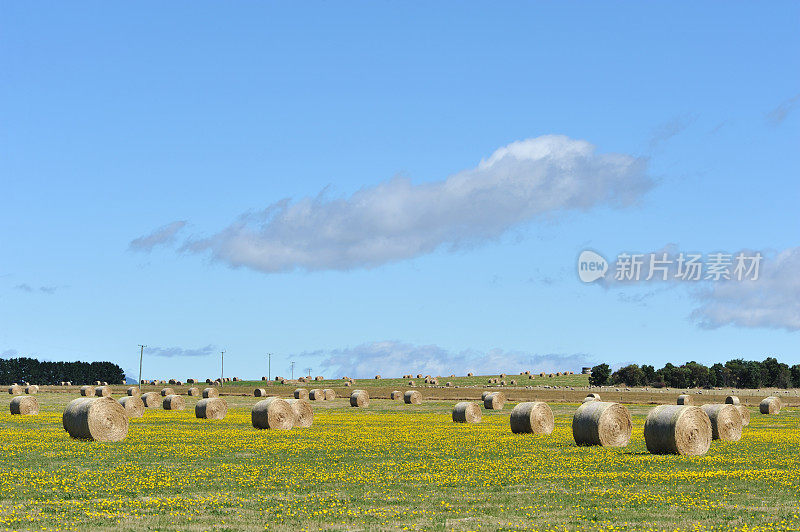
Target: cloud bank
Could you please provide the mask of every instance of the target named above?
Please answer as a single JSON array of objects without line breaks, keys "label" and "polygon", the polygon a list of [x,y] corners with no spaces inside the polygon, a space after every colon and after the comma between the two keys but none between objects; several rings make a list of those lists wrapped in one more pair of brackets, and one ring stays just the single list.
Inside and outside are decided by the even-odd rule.
[{"label": "cloud bank", "polygon": [[216,347],[213,345],[207,345],[207,346],[194,349],[187,349],[180,347],[148,347],[144,349],[144,354],[152,356],[163,357],[198,357],[211,355],[216,352]]},{"label": "cloud bank", "polygon": [[185,227],[187,221],[175,221],[152,231],[153,232],[133,240],[129,243],[129,249],[135,251],[150,252],[155,247],[159,245],[166,245],[174,242],[179,231]]},{"label": "cloud bank", "polygon": [[[646,160],[623,154],[599,154],[591,143],[557,135],[549,135],[512,143],[497,150],[474,168],[457,173],[442,181],[414,184],[407,178],[398,177],[372,187],[366,187],[345,199],[305,198],[295,202],[282,200],[257,213],[242,215],[238,221],[212,236],[188,241],[181,249],[198,253],[210,253],[211,257],[235,267],[245,267],[268,273],[297,270],[347,270],[357,268],[370,268],[427,254],[441,247],[452,249],[496,238],[512,227],[539,217],[556,215],[568,211],[584,211],[603,205],[618,207],[630,205],[651,188],[652,182],[646,174]],[[175,234],[174,223],[152,234],[133,241],[130,247],[147,249]]]}]

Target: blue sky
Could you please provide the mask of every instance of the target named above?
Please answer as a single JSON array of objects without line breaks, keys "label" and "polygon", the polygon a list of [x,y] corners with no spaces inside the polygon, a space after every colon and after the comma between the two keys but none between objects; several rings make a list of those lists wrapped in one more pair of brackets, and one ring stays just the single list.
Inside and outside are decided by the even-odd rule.
[{"label": "blue sky", "polygon": [[[595,363],[713,361],[771,356],[800,364],[800,213],[800,53],[800,6],[796,3],[388,3],[79,3],[38,5],[4,2],[0,55],[0,191],[0,352],[58,360],[113,360],[131,372],[138,367],[138,343],[147,343],[144,377],[210,377],[219,374],[219,350],[226,349],[226,374],[252,378],[266,374],[266,353],[273,353],[272,373],[288,375],[290,361],[328,376],[572,368]],[[577,256],[590,248],[612,261],[619,252],[758,250],[765,255],[761,279],[746,285],[675,282],[622,284],[582,283],[576,273]]]}]

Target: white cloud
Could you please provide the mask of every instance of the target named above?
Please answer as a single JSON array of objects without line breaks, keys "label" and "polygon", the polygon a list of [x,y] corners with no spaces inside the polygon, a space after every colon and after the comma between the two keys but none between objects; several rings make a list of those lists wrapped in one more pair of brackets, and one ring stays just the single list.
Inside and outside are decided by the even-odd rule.
[{"label": "white cloud", "polygon": [[330,377],[349,376],[355,378],[370,378],[377,374],[395,377],[410,373],[415,374],[419,373],[435,375],[464,374],[471,372],[478,374],[498,374],[502,372],[514,374],[527,370],[536,372],[579,371],[582,366],[591,365],[589,356],[582,354],[533,354],[518,352],[511,352],[495,349],[482,353],[473,350],[457,352],[452,352],[435,345],[421,346],[393,341],[382,341],[363,344],[355,347],[328,351],[319,351],[301,354],[300,356],[322,357],[322,373]]},{"label": "white cloud", "polygon": [[144,354],[152,356],[165,357],[198,357],[211,355],[216,351],[216,347],[212,345],[209,345],[194,349],[187,349],[180,347],[149,347],[145,348]]},{"label": "white cloud", "polygon": [[499,149],[473,169],[462,171],[442,181],[414,184],[409,179],[398,177],[371,187],[363,188],[346,199],[305,198],[295,202],[285,200],[271,205],[259,213],[243,215],[237,222],[210,237],[188,242],[183,249],[196,252],[210,252],[212,257],[235,267],[246,267],[265,272],[278,272],[296,270],[345,270],[364,267],[369,268],[430,253],[443,246],[454,248],[498,237],[511,227],[539,217],[556,215],[565,211],[590,209],[599,205],[626,206],[640,198],[653,184],[645,172],[646,160],[623,154],[598,154],[590,143],[555,134],[512,143]]},{"label": "white cloud", "polygon": [[136,251],[150,252],[155,246],[169,244],[175,241],[177,233],[186,225],[186,221],[176,221],[159,228],[144,236],[132,240],[129,244],[129,249]]},{"label": "white cloud", "polygon": [[655,148],[662,143],[679,134],[685,130],[697,120],[697,115],[683,115],[675,118],[668,122],[659,125],[653,132],[650,142],[651,148]]},{"label": "white cloud", "polygon": [[800,94],[798,94],[780,103],[778,106],[766,114],[766,119],[769,124],[776,126],[783,122],[786,118],[797,106],[800,101]]}]

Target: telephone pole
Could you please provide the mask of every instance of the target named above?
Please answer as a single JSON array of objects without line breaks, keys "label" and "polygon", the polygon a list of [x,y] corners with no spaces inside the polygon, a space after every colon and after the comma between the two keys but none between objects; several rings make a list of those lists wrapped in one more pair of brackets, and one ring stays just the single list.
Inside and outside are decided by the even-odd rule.
[{"label": "telephone pole", "polygon": [[140,361],[139,374],[139,378],[137,384],[141,391],[142,375],[142,369],[143,349],[147,346],[142,344],[138,344],[141,349],[140,350]]},{"label": "telephone pole", "polygon": [[224,355],[225,351],[223,349],[221,352],[221,371],[220,386],[223,387],[224,385]]},{"label": "telephone pole", "polygon": [[269,353],[268,356],[268,382],[271,381],[271,353]]},{"label": "telephone pole", "polygon": [[293,360],[290,365],[291,369],[291,378],[293,381],[293,373],[295,365],[295,363]]}]

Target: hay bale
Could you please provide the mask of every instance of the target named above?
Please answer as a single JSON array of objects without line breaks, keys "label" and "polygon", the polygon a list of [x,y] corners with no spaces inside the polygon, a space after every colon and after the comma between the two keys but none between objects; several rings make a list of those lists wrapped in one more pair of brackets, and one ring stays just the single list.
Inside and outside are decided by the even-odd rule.
[{"label": "hay bale", "polygon": [[587,394],[586,399],[590,399],[599,401],[601,400],[599,394],[595,393],[592,392],[592,393]]},{"label": "hay bale", "polygon": [[8,393],[12,395],[19,395],[23,394],[23,388],[19,385],[15,383],[8,387]]},{"label": "hay bale", "polygon": [[175,393],[174,389],[170,387],[166,387],[166,388],[161,389],[160,393],[162,397],[166,397],[170,395],[175,395]]},{"label": "hay bale", "polygon": [[102,384],[102,382],[98,380],[96,381],[95,382],[95,386],[101,386]]},{"label": "hay bale", "polygon": [[749,425],[750,419],[750,413],[747,407],[743,405],[735,405],[742,418],[742,426],[744,427]]},{"label": "hay bale", "polygon": [[404,393],[403,398],[405,404],[422,404],[422,396],[420,392],[415,390],[409,390]]},{"label": "hay bale", "polygon": [[291,407],[294,414],[294,427],[303,428],[311,427],[313,423],[313,411],[309,402],[303,399],[288,399],[287,402]]},{"label": "hay bale", "polygon": [[573,417],[572,426],[574,440],[579,445],[595,445],[615,447],[626,447],[630,441],[632,429],[632,422],[630,414],[624,406],[617,403],[597,401],[592,401],[583,404],[577,409]]},{"label": "hay bale", "polygon": [[195,417],[201,419],[210,419],[219,420],[224,419],[227,413],[227,404],[225,400],[217,397],[211,397],[199,400],[195,406]]},{"label": "hay bale", "polygon": [[81,398],[71,401],[65,409],[62,418],[63,427],[71,437],[76,439],[91,440],[102,442],[114,442],[123,440],[128,434],[128,417],[123,406],[110,397],[97,397],[95,398]]},{"label": "hay bale", "polygon": [[162,404],[163,410],[185,410],[185,400],[182,395],[172,394],[163,398]]},{"label": "hay bale", "polygon": [[407,385],[411,387],[415,387],[416,385],[414,380],[409,380],[407,384]]},{"label": "hay bale", "polygon": [[201,392],[199,388],[197,387],[190,387],[187,391],[187,395],[190,396],[200,396]]},{"label": "hay bale", "polygon": [[320,381],[324,380],[323,376],[316,376],[314,380],[316,381]]},{"label": "hay bale", "polygon": [[138,396],[125,396],[117,400],[124,409],[126,414],[129,418],[138,417],[136,418],[144,416],[145,407],[142,399]]},{"label": "hay bale", "polygon": [[309,400],[316,401],[324,401],[325,399],[325,395],[322,389],[313,389],[309,391]]},{"label": "hay bale", "polygon": [[28,385],[25,389],[25,393],[29,395],[37,394],[40,388],[36,385]]},{"label": "hay bale", "polygon": [[345,387],[349,387],[352,386],[352,383],[348,381],[349,382],[345,382],[344,385]]},{"label": "hay bale", "polygon": [[501,410],[506,402],[506,398],[503,392],[490,392],[484,399],[484,408],[488,409],[497,410]]},{"label": "hay bale", "polygon": [[483,391],[481,395],[481,401],[484,401],[486,397],[487,396],[491,393],[494,393],[490,391]]},{"label": "hay bale", "polygon": [[10,413],[13,415],[35,415],[39,413],[39,406],[38,401],[36,398],[29,395],[25,396],[21,395],[13,398],[10,403]]},{"label": "hay bale", "polygon": [[375,375],[375,380],[379,380],[382,379],[381,375]]},{"label": "hay bale", "polygon": [[467,375],[469,377],[473,377],[473,373],[472,372],[468,372]]},{"label": "hay bale", "polygon": [[111,391],[110,387],[103,385],[94,388],[94,395],[97,397],[110,397],[111,395]]},{"label": "hay bale", "polygon": [[771,415],[775,415],[779,413],[782,407],[782,402],[778,397],[770,396],[765,398],[760,402],[759,406],[759,410],[761,414]]},{"label": "hay bale", "polygon": [[161,408],[161,399],[159,393],[155,392],[148,392],[143,394],[142,394],[141,398],[146,408]]},{"label": "hay bale", "polygon": [[586,403],[595,401],[597,400],[591,397],[585,397],[582,401],[582,403]]},{"label": "hay bale", "polygon": [[452,387],[452,382],[448,381],[445,384],[446,387]]},{"label": "hay bale", "polygon": [[549,406],[543,402],[524,402],[516,405],[512,410],[510,418],[510,429],[514,433],[551,434],[554,429],[554,416]]},{"label": "hay bale", "polygon": [[334,390],[332,389],[323,389],[322,391],[324,395],[325,400],[327,401],[332,400],[336,398],[336,394]]},{"label": "hay bale", "polygon": [[477,403],[469,402],[459,402],[454,407],[452,413],[452,421],[459,423],[480,423],[482,416],[481,408]]},{"label": "hay bale", "polygon": [[740,400],[738,396],[730,395],[725,398],[724,404],[736,405],[740,405]]},{"label": "hay bale", "polygon": [[206,387],[202,392],[202,397],[205,398],[209,398],[218,397],[219,395],[217,388],[213,387]]},{"label": "hay bale", "polygon": [[700,407],[685,405],[660,405],[650,411],[646,419],[644,427],[644,434],[647,450],[653,454],[672,454],[696,456],[705,454],[709,449],[713,435],[711,422],[707,414]]},{"label": "hay bale", "polygon": [[267,393],[265,389],[261,388],[256,388],[254,391],[254,397],[266,397]]},{"label": "hay bale", "polygon": [[693,399],[691,395],[686,394],[682,394],[678,396],[677,401],[677,405],[692,405],[693,403]]},{"label": "hay bale", "polygon": [[271,397],[258,402],[254,405],[251,412],[251,419],[253,427],[260,429],[290,430],[294,425],[295,413],[288,402],[278,397]]},{"label": "hay bale", "polygon": [[304,388],[298,388],[294,390],[294,394],[293,395],[295,399],[306,399],[306,401],[309,397],[309,391]]},{"label": "hay bale", "polygon": [[741,415],[734,405],[730,404],[707,404],[701,406],[702,410],[707,414],[711,422],[713,440],[734,441],[741,439],[742,431],[742,422]]},{"label": "hay bale", "polygon": [[403,401],[404,396],[403,392],[395,390],[390,393],[390,399],[396,401]]},{"label": "hay bale", "polygon": [[128,397],[129,396],[133,397],[137,397],[141,396],[141,391],[139,387],[133,386],[135,387],[129,387],[126,392]]},{"label": "hay bale", "polygon": [[368,393],[364,390],[354,390],[350,397],[350,405],[353,407],[369,407],[369,397]]}]

